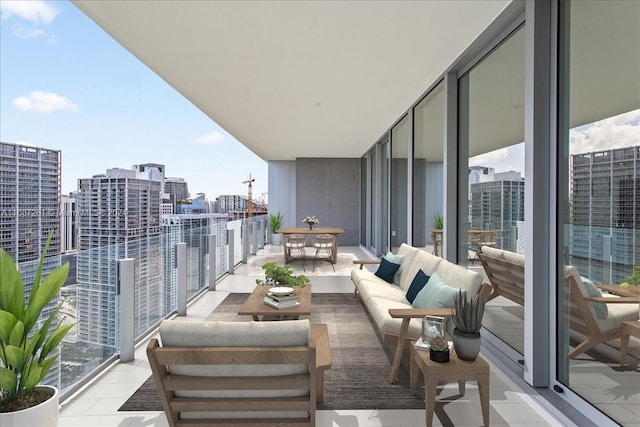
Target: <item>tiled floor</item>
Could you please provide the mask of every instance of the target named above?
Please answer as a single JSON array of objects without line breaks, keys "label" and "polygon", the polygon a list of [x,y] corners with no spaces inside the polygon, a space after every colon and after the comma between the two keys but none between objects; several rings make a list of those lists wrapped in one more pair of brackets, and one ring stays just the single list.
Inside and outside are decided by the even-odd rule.
[{"label": "tiled floor", "polygon": [[[145,353],[146,340],[136,348],[135,361],[128,363],[116,363],[93,383],[64,403],[60,412],[59,426],[106,426],[129,427],[168,426],[164,412],[117,412],[119,408],[151,374]],[[537,399],[524,390],[504,371],[487,357],[491,367],[490,417],[492,426],[524,426],[528,427],[574,425],[559,413],[550,413],[539,404]],[[317,411],[317,427],[378,427],[425,426],[425,415],[423,410],[351,410],[347,411]],[[204,319],[231,292],[250,292],[255,285],[255,266],[263,264],[261,256],[280,251],[279,247],[268,246],[232,275],[228,276],[219,283],[216,291],[207,292],[189,306],[186,321]],[[456,383],[451,383],[439,388],[438,401],[433,425],[476,426],[483,424],[476,385],[468,384],[465,396],[458,396]],[[314,292],[353,293],[353,285],[348,275],[353,266],[349,261],[337,266],[335,275],[329,265],[318,267],[312,278]],[[367,256],[358,247],[339,248],[344,253],[353,253],[357,257]],[[302,265],[295,265],[296,273],[302,273]]]}]

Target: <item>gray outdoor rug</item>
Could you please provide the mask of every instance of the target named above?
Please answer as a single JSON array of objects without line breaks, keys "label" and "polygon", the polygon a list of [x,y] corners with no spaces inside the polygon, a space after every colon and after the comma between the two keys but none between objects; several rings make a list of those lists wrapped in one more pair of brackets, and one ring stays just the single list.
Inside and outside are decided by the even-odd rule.
[{"label": "gray outdoor rug", "polygon": [[[359,299],[354,299],[352,294],[312,294],[312,322],[327,323],[329,332],[332,361],[332,367],[325,372],[325,400],[316,408],[322,410],[411,409],[424,409],[424,401],[418,397],[409,395],[409,380],[407,371],[401,367],[396,384],[389,384],[388,379],[392,357],[389,351],[382,346],[381,339],[371,322]],[[119,411],[163,411],[154,382],[150,377],[119,409]],[[238,316],[237,311],[249,294],[230,294],[206,320],[216,320],[252,321],[250,316]]]}]

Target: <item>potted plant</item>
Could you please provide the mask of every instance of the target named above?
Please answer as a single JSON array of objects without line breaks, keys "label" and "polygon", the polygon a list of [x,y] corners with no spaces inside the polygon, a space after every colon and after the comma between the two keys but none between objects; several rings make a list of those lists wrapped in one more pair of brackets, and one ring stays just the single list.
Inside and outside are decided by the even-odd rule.
[{"label": "potted plant", "polygon": [[443,219],[442,215],[438,214],[436,215],[434,215],[435,229],[443,229]]},{"label": "potted plant", "polygon": [[440,363],[444,363],[449,362],[450,354],[448,342],[444,335],[436,335],[430,339],[429,343],[430,351],[430,359],[436,362]]},{"label": "potted plant", "polygon": [[319,222],[318,218],[317,218],[314,216],[308,216],[304,218],[303,218],[302,222],[307,224],[309,228],[309,230],[312,230],[314,225],[318,224]]},{"label": "potted plant", "polygon": [[32,288],[27,301],[22,277],[10,255],[0,248],[0,426],[18,426],[41,425],[44,419],[52,425],[57,425],[58,407],[58,392],[55,387],[39,385],[57,359],[58,354],[52,354],[63,338],[73,325],[54,324],[60,305],[40,327],[37,323],[42,311],[58,293],[67,278],[69,267],[68,263],[58,267],[41,280],[43,264],[52,237],[51,233],[40,258]]},{"label": "potted plant", "polygon": [[265,272],[265,279],[256,279],[256,284],[274,286],[287,286],[294,287],[296,286],[303,287],[310,282],[309,278],[304,275],[294,276],[292,267],[288,265],[280,266],[273,262],[268,262],[262,265],[262,267]]},{"label": "potted plant", "polygon": [[282,245],[282,236],[277,232],[282,226],[284,215],[279,212],[275,215],[270,213],[268,218],[269,222],[269,228],[271,232],[272,236],[272,244],[277,245]]},{"label": "potted plant", "polygon": [[452,337],[454,348],[459,358],[463,360],[473,361],[479,353],[481,344],[480,330],[482,326],[482,322],[485,306],[485,301],[478,293],[469,301],[463,291],[459,290],[458,294],[454,296],[454,307],[455,311],[452,316],[453,321],[455,326]]},{"label": "potted plant", "polygon": [[633,273],[631,276],[627,277],[625,282],[621,283],[620,286],[622,288],[628,288],[632,286],[636,287],[640,286],[640,265],[638,265],[634,267],[634,269]]}]

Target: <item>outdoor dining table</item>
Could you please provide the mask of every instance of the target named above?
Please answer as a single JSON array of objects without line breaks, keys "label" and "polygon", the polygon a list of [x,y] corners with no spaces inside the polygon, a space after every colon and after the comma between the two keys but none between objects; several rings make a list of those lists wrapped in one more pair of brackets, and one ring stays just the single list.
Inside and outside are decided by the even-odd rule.
[{"label": "outdoor dining table", "polygon": [[[282,233],[283,235],[300,234],[306,235],[323,234],[335,235],[334,244],[330,252],[330,256],[325,259],[333,264],[337,263],[338,241],[338,235],[344,233],[344,230],[340,228],[330,227],[320,227],[314,226],[313,228],[305,227],[293,227],[281,228],[277,230],[277,233]],[[285,265],[293,261],[302,259],[299,257],[292,257],[287,250],[286,245],[283,245],[285,261]],[[303,260],[314,260],[315,256],[306,256]]]}]

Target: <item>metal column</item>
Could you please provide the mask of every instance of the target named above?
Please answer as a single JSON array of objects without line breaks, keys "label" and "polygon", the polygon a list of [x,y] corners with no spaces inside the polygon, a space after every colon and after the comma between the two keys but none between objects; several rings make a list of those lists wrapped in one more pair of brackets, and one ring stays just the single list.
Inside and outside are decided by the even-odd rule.
[{"label": "metal column", "polygon": [[187,280],[186,257],[186,243],[177,243],[175,252],[177,257],[175,257],[176,263],[175,268],[177,268],[177,316],[186,316],[187,312],[186,305],[187,307]]},{"label": "metal column", "polygon": [[116,292],[119,304],[119,325],[120,329],[119,333],[120,337],[119,343],[120,351],[120,362],[126,362],[133,361],[135,357],[134,306],[135,295],[134,288],[134,258],[117,259],[117,279]]}]

